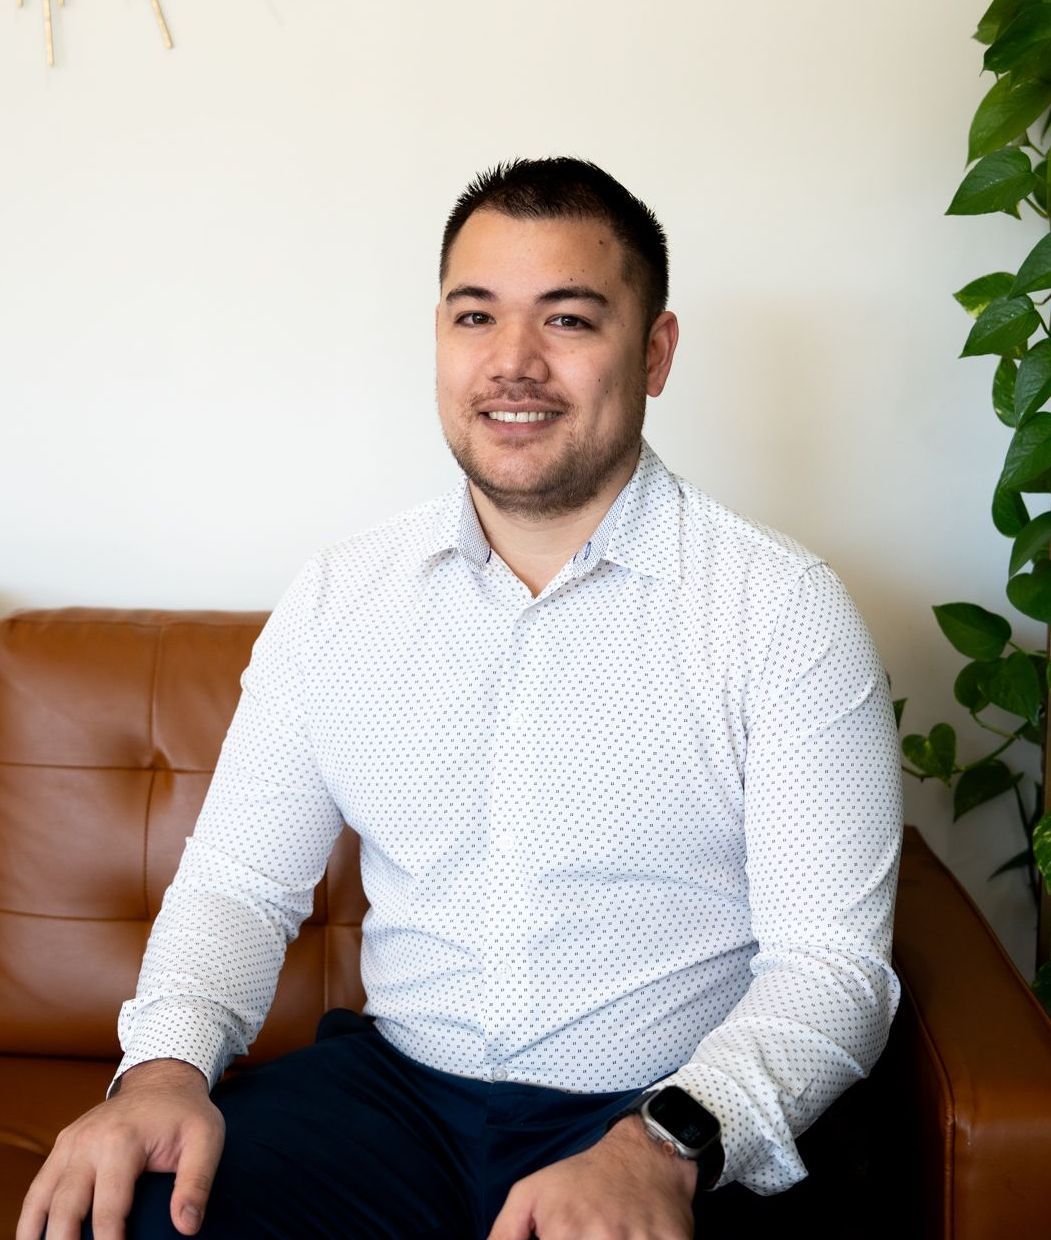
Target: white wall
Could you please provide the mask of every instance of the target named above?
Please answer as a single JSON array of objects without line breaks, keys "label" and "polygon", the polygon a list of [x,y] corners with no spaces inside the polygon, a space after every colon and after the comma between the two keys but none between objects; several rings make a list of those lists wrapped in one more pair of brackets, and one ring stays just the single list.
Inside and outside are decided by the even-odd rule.
[{"label": "white wall", "polygon": [[[962,173],[969,116],[992,79],[979,77],[981,48],[969,38],[985,0],[885,0],[874,6],[831,0],[758,0],[747,6],[687,2],[507,0],[495,5],[164,0],[177,48],[164,50],[147,0],[73,0],[55,12],[57,67],[43,64],[40,0],[7,2],[0,23],[0,612],[43,605],[267,608],[311,551],[443,490],[456,475],[434,415],[432,323],[440,229],[456,195],[476,171],[513,155],[575,154],[594,159],[652,205],[671,237],[673,302],[683,333],[669,386],[649,411],[646,436],[668,465],[732,507],[786,531],[829,558],[864,613],[915,731],[945,718],[959,727],[969,759],[982,752],[950,696],[960,661],[933,623],[931,604],[965,598],[1002,611],[1008,547],[986,515],[1008,436],[987,407],[991,360],[956,361],[969,323],[949,295],[976,274],[1016,265],[1039,234],[1037,222],[942,217]],[[963,878],[1025,971],[1032,966],[1033,911],[1018,873],[986,884],[985,874],[1022,844],[1010,801],[952,824],[948,792],[908,781],[908,815]],[[1041,627],[1011,613],[1022,641],[1042,645]]]}]

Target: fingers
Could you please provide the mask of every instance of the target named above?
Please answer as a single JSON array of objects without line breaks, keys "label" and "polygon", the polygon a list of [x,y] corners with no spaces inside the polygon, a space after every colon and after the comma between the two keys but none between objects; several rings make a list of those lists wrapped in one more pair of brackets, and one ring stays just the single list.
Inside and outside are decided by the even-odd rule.
[{"label": "fingers", "polygon": [[15,1240],[39,1240],[47,1221],[47,1205],[50,1200],[59,1171],[50,1157],[34,1179],[24,1199],[15,1234]]},{"label": "fingers", "polygon": [[498,1216],[494,1221],[488,1240],[528,1240],[533,1234],[533,1199],[523,1191],[520,1182],[512,1187]]},{"label": "fingers", "polygon": [[[123,1240],[125,1232],[125,1221],[131,1209],[134,1196],[135,1183],[145,1166],[145,1158],[141,1151],[129,1146],[119,1150],[111,1150],[99,1165],[94,1186],[94,1199],[92,1209],[92,1227],[95,1240]],[[49,1232],[47,1240],[53,1240]]]},{"label": "fingers", "polygon": [[183,1235],[194,1235],[200,1227],[223,1147],[225,1133],[221,1118],[217,1112],[214,1120],[195,1123],[187,1129],[183,1148],[176,1171],[176,1176],[171,1201],[171,1219],[176,1228]]},{"label": "fingers", "polygon": [[[80,1240],[82,1222],[91,1209],[93,1179],[90,1169],[77,1169],[69,1168],[59,1182],[51,1198],[46,1218],[47,1240]],[[33,1240],[39,1240],[40,1230],[33,1236]]]},{"label": "fingers", "polygon": [[68,1173],[68,1160],[64,1150],[56,1147],[51,1153],[33,1181],[23,1201],[22,1209],[16,1229],[16,1240],[39,1240],[47,1224],[51,1203],[60,1184]]}]

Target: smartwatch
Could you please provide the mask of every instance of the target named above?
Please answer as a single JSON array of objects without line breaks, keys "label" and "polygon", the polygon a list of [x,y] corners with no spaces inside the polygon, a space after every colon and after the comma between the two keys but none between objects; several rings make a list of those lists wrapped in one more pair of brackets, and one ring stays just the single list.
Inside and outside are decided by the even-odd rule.
[{"label": "smartwatch", "polygon": [[721,1144],[721,1128],[719,1120],[682,1088],[672,1085],[645,1092],[628,1107],[613,1117],[607,1125],[607,1131],[620,1120],[634,1114],[640,1115],[648,1135],[655,1141],[670,1144],[678,1156],[696,1161],[698,1168],[697,1189],[710,1189],[720,1179],[726,1158]]}]

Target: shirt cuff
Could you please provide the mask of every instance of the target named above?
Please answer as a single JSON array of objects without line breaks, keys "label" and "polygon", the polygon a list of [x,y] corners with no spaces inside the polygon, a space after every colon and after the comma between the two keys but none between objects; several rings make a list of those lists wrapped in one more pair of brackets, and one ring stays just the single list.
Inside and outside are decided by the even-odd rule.
[{"label": "shirt cuff", "polygon": [[808,1171],[799,1156],[786,1122],[783,1132],[765,1131],[748,1096],[738,1083],[718,1069],[692,1060],[676,1072],[656,1083],[660,1087],[675,1085],[687,1092],[719,1121],[725,1161],[722,1173],[708,1191],[714,1191],[732,1182],[738,1182],[759,1195],[772,1195],[783,1191],[808,1176]]},{"label": "shirt cuff", "polygon": [[208,1083],[209,1092],[214,1088],[232,1057],[229,1039],[221,1024],[204,1009],[204,1004],[190,1008],[185,1003],[161,1000],[153,1003],[136,1017],[133,1028],[124,1044],[125,1053],[107,1090],[106,1097],[110,1097],[115,1083],[124,1072],[141,1063],[162,1059],[174,1059],[187,1063],[201,1071]]}]

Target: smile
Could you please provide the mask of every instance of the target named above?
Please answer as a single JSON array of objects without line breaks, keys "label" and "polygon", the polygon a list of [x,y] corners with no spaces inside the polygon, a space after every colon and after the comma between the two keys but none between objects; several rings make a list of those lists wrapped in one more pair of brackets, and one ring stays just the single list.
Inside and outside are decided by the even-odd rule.
[{"label": "smile", "polygon": [[546,411],[504,411],[494,410],[484,412],[491,420],[503,422],[532,422],[550,420],[562,415],[560,412]]}]

